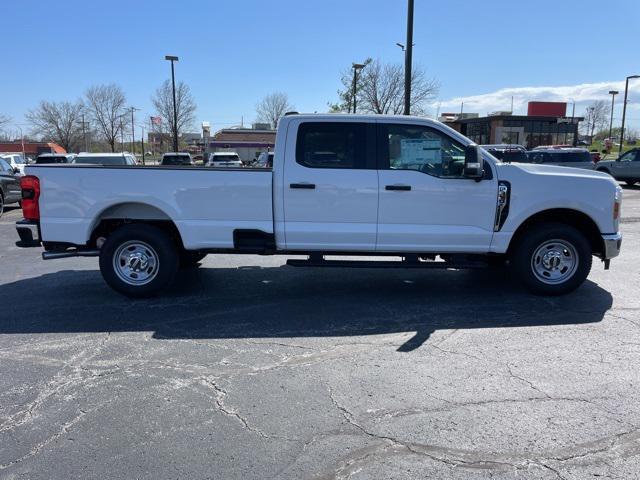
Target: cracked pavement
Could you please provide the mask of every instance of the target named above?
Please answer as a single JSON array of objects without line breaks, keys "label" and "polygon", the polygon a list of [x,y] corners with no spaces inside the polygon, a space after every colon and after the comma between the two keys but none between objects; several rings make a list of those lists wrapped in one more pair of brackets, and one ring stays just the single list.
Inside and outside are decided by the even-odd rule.
[{"label": "cracked pavement", "polygon": [[208,256],[200,269],[182,272],[175,288],[162,298],[132,301],[119,296],[103,285],[95,259],[84,258],[42,262],[37,249],[21,250],[15,247],[14,221],[20,217],[19,210],[8,211],[0,220],[0,479],[105,478],[171,479],[415,479],[631,479],[640,477],[640,300],[638,296],[640,259],[640,189],[624,188],[623,252],[606,273],[596,260],[588,282],[573,294],[558,298],[530,297],[504,271],[453,271],[296,269],[283,266],[283,257]]}]

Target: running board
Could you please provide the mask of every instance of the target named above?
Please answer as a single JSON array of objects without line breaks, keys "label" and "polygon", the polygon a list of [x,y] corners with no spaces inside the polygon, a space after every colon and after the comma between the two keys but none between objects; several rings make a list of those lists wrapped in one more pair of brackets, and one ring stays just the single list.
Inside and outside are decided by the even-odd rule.
[{"label": "running board", "polygon": [[405,260],[399,261],[388,261],[328,260],[316,258],[310,258],[306,260],[298,259],[290,259],[286,261],[287,265],[295,267],[320,267],[343,268],[405,268],[428,269],[473,269],[486,268],[489,263],[481,261],[456,263],[441,261],[409,261]]}]

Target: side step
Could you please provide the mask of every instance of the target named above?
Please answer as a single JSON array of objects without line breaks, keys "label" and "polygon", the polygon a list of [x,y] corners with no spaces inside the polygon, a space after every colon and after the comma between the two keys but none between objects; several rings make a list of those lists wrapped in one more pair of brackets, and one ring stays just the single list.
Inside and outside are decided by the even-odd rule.
[{"label": "side step", "polygon": [[312,255],[307,260],[297,259],[291,259],[287,260],[287,265],[295,267],[319,267],[342,268],[410,268],[433,269],[473,269],[486,268],[489,264],[483,260],[473,261],[456,262],[438,261],[423,261],[412,258],[395,261],[340,260],[325,260],[323,256]]}]

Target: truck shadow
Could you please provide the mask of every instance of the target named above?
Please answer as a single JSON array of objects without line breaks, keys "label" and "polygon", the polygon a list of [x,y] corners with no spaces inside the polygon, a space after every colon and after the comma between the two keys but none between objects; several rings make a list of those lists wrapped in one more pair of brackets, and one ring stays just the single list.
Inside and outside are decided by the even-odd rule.
[{"label": "truck shadow", "polygon": [[365,269],[310,269],[276,266],[272,267],[204,268],[181,272],[174,287],[162,297],[142,300],[129,300],[111,291],[95,270],[61,271],[3,285],[0,289],[0,303],[4,306],[0,319],[0,334],[24,334],[152,331],[155,339],[335,337],[415,332],[411,339],[399,346],[398,351],[408,352],[421,346],[435,330],[446,329],[507,328],[598,323],[612,304],[611,294],[589,280],[574,293],[560,297],[539,297],[528,294],[510,277],[507,270],[487,271],[433,271]]}]

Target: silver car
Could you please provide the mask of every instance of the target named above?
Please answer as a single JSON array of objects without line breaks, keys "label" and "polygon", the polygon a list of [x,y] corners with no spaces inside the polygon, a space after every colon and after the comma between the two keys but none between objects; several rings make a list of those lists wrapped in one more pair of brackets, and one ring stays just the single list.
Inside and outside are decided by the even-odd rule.
[{"label": "silver car", "polygon": [[625,181],[627,185],[631,186],[640,181],[640,149],[634,149],[625,153],[615,160],[599,161],[596,170],[608,173],[613,176],[616,180]]}]

